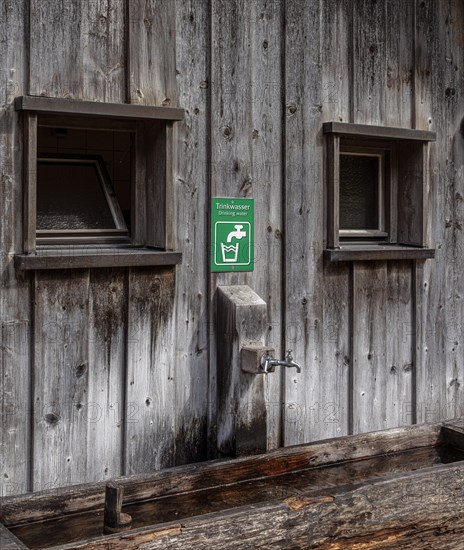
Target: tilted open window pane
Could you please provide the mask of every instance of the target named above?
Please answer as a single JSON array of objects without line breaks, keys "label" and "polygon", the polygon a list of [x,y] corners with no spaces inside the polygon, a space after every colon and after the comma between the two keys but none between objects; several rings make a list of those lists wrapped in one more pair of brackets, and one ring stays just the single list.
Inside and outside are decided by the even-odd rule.
[{"label": "tilted open window pane", "polygon": [[37,158],[37,237],[44,237],[56,235],[70,236],[79,235],[101,235],[128,236],[127,228],[102,157],[86,155],[44,155]]}]

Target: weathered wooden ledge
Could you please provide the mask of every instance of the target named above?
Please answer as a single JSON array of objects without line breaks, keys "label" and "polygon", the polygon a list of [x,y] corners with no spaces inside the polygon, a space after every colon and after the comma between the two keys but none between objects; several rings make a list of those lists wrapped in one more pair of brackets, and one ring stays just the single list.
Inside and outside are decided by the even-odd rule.
[{"label": "weathered wooden ledge", "polygon": [[106,117],[122,119],[134,119],[178,121],[183,120],[184,116],[184,110],[179,108],[151,106],[135,104],[111,103],[70,99],[53,98],[37,96],[22,96],[15,99],[15,109],[19,111],[28,111],[45,114],[72,115],[99,117]]},{"label": "weathered wooden ledge", "polygon": [[114,248],[89,250],[57,249],[53,250],[41,251],[35,253],[14,255],[15,268],[22,270],[41,270],[64,269],[122,267],[163,266],[173,266],[181,263],[183,255],[179,252],[154,250],[146,248]]}]

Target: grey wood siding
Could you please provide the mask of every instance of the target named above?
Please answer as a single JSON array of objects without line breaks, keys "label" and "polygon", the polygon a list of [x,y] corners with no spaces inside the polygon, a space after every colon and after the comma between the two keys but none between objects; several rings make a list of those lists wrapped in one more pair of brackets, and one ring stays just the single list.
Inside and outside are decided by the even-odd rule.
[{"label": "grey wood siding", "polygon": [[[247,284],[268,303],[267,345],[275,348],[280,359],[289,347],[304,372],[277,372],[264,379],[269,417],[268,443],[274,447],[463,415],[464,400],[463,306],[464,102],[464,6],[460,0],[8,0],[0,6],[0,384],[0,494],[12,494],[142,472],[215,456],[216,406],[215,292],[218,285]],[[107,102],[183,107],[186,119],[173,125],[171,155],[174,176],[167,189],[166,238],[169,247],[184,254],[178,267],[108,268],[25,272],[14,269],[13,254],[22,251],[23,152],[21,119],[13,106],[14,97],[26,94]],[[326,238],[323,123],[328,121],[395,126],[437,131],[427,162],[429,211],[426,232],[437,258],[426,261],[325,262],[322,255]],[[254,197],[256,214],[256,260],[254,273],[209,273],[209,203],[212,196]]]}]

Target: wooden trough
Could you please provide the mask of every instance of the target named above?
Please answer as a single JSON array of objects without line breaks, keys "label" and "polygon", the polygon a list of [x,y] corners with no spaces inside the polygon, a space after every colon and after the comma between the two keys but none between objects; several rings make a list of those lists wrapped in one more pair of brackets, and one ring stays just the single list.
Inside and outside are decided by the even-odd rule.
[{"label": "wooden trough", "polygon": [[[262,455],[201,463],[164,470],[151,475],[117,478],[110,483],[90,484],[26,496],[6,498],[1,501],[0,549],[133,549],[137,548],[166,549],[204,548],[211,549],[287,548],[352,549],[383,548],[464,548],[464,429],[461,421],[443,424],[421,425],[335,439],[312,444],[282,449]],[[120,529],[104,529],[104,519],[114,516],[115,525],[123,517]],[[120,498],[124,492],[122,509],[113,514],[107,509]]]}]

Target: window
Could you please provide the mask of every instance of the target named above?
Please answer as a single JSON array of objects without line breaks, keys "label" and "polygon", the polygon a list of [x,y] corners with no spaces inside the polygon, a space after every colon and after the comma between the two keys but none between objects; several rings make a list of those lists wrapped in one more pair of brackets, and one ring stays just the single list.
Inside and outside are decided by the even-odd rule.
[{"label": "window", "polygon": [[428,142],[435,139],[434,133],[425,131],[340,123],[325,123],[324,130],[326,141],[327,216],[327,244],[324,256],[331,261],[382,259],[423,259],[433,257],[435,252],[426,245],[427,181],[427,172],[425,168]]},{"label": "window", "polygon": [[383,238],[388,236],[386,224],[387,213],[385,206],[385,152],[352,148],[352,150],[341,150],[340,155],[340,169],[339,215],[340,227],[339,231],[340,237],[376,237]]},{"label": "window", "polygon": [[73,238],[82,240],[102,237],[120,239],[123,243],[129,235],[122,211],[114,190],[113,183],[102,156],[62,154],[42,154],[37,159],[37,210],[36,233],[38,242],[53,243],[55,239]]},{"label": "window", "polygon": [[24,252],[15,258],[17,267],[24,269],[125,265],[171,265],[180,262],[180,254],[169,251],[167,220],[167,204],[172,175],[170,157],[173,121],[182,120],[183,110],[174,108],[102,103],[34,97],[23,97],[16,100],[16,109],[23,112],[25,143]]}]

